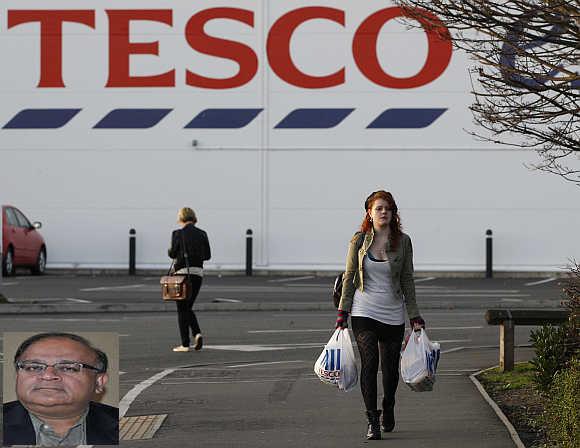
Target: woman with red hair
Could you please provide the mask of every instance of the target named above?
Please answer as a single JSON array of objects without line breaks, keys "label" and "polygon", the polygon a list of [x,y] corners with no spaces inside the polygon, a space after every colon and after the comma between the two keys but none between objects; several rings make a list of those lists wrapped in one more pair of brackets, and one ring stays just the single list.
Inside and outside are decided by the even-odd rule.
[{"label": "woman with red hair", "polygon": [[[405,326],[405,311],[409,318],[412,329],[418,330],[426,325],[421,317],[416,303],[413,273],[413,258],[411,238],[402,231],[397,206],[391,193],[380,189],[368,196],[364,204],[365,216],[360,229],[350,241],[343,280],[342,292],[336,324],[336,328],[346,328],[349,315],[361,359],[361,370],[360,383],[368,421],[367,440],[381,439],[381,429],[386,432],[393,431],[395,424],[394,412],[395,396],[399,378],[398,367]],[[382,413],[377,407],[377,382],[379,359],[381,363],[383,390]]]}]

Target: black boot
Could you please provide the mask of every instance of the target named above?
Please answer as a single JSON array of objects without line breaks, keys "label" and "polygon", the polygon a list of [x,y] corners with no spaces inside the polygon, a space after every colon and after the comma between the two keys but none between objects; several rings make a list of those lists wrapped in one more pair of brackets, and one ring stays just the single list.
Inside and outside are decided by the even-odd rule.
[{"label": "black boot", "polygon": [[366,412],[368,423],[367,440],[380,440],[381,438],[380,424],[379,423],[381,412],[380,410],[371,410]]},{"label": "black boot", "polygon": [[394,406],[390,406],[392,407],[386,407],[383,409],[382,420],[382,430],[385,432],[392,432],[395,426],[394,410]]}]

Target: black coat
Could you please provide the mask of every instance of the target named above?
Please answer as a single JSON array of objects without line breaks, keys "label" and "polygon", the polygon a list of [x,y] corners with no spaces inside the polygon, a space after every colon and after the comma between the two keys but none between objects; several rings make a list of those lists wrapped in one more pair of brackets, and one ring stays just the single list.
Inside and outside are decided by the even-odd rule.
[{"label": "black coat", "polygon": [[[86,441],[88,445],[119,445],[119,412],[118,408],[95,402],[90,402],[89,409],[86,419]],[[13,401],[3,404],[3,445],[36,445],[36,440],[34,427],[27,411],[19,401]]]},{"label": "black coat", "polygon": [[176,230],[172,232],[171,246],[168,252],[169,257],[175,259],[175,271],[187,267],[184,255],[183,244],[185,240],[185,248],[187,252],[189,261],[189,267],[194,267],[203,268],[203,261],[211,259],[211,252],[208,238],[206,232],[201,229],[197,228],[194,224],[190,223],[185,226],[181,229]]}]

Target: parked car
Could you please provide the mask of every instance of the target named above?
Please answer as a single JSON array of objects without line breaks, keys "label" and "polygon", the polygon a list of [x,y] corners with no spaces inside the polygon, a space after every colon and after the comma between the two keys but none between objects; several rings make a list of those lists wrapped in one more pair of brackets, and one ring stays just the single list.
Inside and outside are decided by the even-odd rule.
[{"label": "parked car", "polygon": [[2,267],[3,275],[8,276],[14,275],[16,267],[27,267],[31,268],[33,274],[41,274],[45,273],[47,254],[46,245],[43,237],[38,231],[42,225],[40,222],[31,223],[23,213],[15,207],[8,205],[2,205],[3,218],[2,235]]}]

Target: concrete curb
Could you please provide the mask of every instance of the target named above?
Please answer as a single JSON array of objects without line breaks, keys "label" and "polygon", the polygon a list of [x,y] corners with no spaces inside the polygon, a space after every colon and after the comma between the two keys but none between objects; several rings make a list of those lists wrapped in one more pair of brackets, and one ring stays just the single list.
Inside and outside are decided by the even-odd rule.
[{"label": "concrete curb", "polygon": [[488,395],[484,388],[481,384],[476,377],[482,373],[495,368],[499,366],[494,366],[486,369],[481,370],[469,376],[471,380],[474,384],[480,393],[496,414],[505,426],[509,433],[514,443],[517,448],[526,448],[514,427],[492,398]]},{"label": "concrete curb", "polygon": [[[38,303],[42,301],[31,302],[25,303],[0,304],[0,315],[45,314],[107,313],[136,313],[159,312],[175,312],[175,305],[171,303],[126,303],[104,304],[93,303],[85,304],[77,303],[73,304],[65,303]],[[196,312],[212,312],[271,311],[321,311],[336,312],[334,307],[330,301],[310,303],[306,302],[288,303],[283,302],[227,303],[197,303],[194,308]],[[477,304],[479,303],[457,305],[452,303],[426,304],[421,305],[421,310],[440,310],[469,309],[482,310],[492,308],[507,308],[511,309],[522,308],[559,308],[561,304],[551,301],[530,301],[519,304]]]}]

